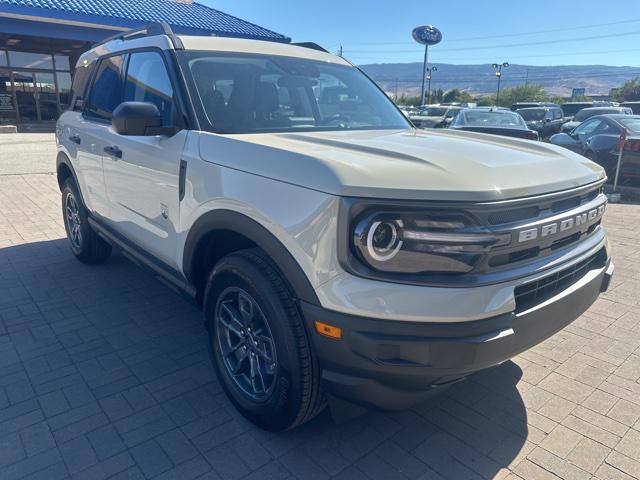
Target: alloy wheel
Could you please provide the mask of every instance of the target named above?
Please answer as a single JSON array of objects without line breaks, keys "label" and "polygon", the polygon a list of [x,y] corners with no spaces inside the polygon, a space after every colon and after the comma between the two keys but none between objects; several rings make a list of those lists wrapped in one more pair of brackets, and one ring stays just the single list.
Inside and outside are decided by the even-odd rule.
[{"label": "alloy wheel", "polygon": [[273,391],[276,381],[277,359],[274,341],[267,319],[255,299],[246,291],[237,287],[229,287],[220,294],[215,310],[216,338],[222,357],[223,364],[228,376],[245,395],[254,401],[262,401]]},{"label": "alloy wheel", "polygon": [[79,250],[82,246],[82,242],[81,219],[78,204],[73,194],[69,193],[66,197],[65,204],[65,216],[69,235],[69,239],[75,249]]}]

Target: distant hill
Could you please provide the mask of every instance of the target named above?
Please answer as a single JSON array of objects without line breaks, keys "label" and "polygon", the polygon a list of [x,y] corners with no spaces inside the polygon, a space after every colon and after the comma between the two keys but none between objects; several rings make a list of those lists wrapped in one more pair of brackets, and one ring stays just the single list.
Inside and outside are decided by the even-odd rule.
[{"label": "distant hill", "polygon": [[[512,65],[503,70],[502,87],[510,87],[527,83],[543,85],[550,95],[569,96],[573,88],[586,88],[586,95],[608,95],[611,89],[621,86],[625,81],[640,75],[640,67],[620,67],[600,65],[562,66],[540,66]],[[438,70],[432,73],[431,89],[446,89],[459,88],[473,94],[491,93],[495,91],[497,83],[494,70],[490,64],[460,65],[434,63],[429,66],[436,66]],[[419,94],[422,64],[415,63],[379,64],[360,65],[360,67],[386,91],[392,94],[397,90],[399,95],[414,95]]]}]

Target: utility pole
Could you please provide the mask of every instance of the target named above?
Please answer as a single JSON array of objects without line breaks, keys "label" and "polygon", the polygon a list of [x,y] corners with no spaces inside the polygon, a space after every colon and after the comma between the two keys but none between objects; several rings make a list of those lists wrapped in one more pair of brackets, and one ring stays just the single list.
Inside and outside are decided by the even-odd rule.
[{"label": "utility pole", "polygon": [[526,72],[525,82],[525,86],[528,86],[528,79],[529,73],[529,69],[527,69]]},{"label": "utility pole", "polygon": [[500,87],[502,74],[502,68],[508,68],[510,63],[506,62],[501,63],[503,64],[499,64],[495,63],[492,65],[495,71],[495,74],[498,80],[496,98],[496,106],[498,106],[499,102]]},{"label": "utility pole", "polygon": [[339,46],[338,55],[338,56],[342,57],[343,55],[343,47],[341,43]]}]

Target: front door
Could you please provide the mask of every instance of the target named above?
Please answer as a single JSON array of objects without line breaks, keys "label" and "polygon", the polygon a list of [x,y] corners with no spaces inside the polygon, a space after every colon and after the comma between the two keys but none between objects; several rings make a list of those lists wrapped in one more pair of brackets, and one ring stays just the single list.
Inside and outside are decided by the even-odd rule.
[{"label": "front door", "polygon": [[[106,189],[110,207],[109,217],[113,227],[125,236],[172,267],[176,268],[176,230],[179,225],[179,195],[178,186],[181,155],[188,132],[184,130],[172,136],[125,136],[117,134],[110,128],[106,133],[107,149],[103,161]],[[123,101],[135,101],[155,103],[163,117],[163,127],[179,124],[175,110],[173,89],[163,57],[159,51],[143,51],[130,54],[124,85]]]}]

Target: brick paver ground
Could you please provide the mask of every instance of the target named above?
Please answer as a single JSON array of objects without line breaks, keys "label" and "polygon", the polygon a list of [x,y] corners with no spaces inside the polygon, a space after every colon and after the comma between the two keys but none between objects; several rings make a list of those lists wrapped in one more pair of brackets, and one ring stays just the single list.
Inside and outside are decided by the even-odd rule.
[{"label": "brick paver ground", "polygon": [[[610,205],[605,222],[613,244],[617,269],[612,289],[576,322],[541,345],[503,365],[481,373],[453,387],[447,393],[409,411],[391,414],[372,413],[338,426],[325,414],[298,430],[282,434],[264,433],[242,419],[227,401],[210,368],[201,314],[145,272],[116,254],[106,265],[90,268],[74,260],[65,241],[55,177],[49,174],[0,175],[0,479],[81,479],[241,479],[297,478],[302,479],[466,479],[499,478],[534,480],[552,478],[617,480],[640,479],[640,206]],[[0,144],[0,173],[7,152]]]}]

